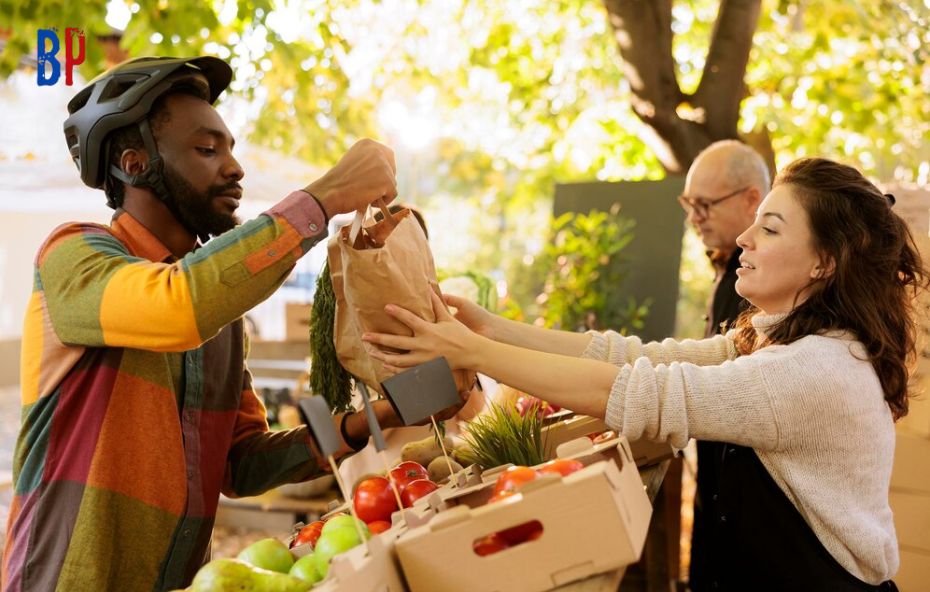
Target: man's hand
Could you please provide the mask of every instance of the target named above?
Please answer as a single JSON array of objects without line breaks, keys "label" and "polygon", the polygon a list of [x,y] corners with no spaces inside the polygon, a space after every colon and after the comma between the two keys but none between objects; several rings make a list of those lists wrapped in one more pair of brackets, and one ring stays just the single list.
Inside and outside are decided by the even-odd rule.
[{"label": "man's hand", "polygon": [[393,151],[388,147],[369,139],[363,139],[353,145],[337,164],[322,177],[306,187],[305,191],[316,197],[326,212],[327,218],[337,214],[351,212],[365,207],[381,198],[388,204],[397,196],[396,167]]},{"label": "man's hand", "polygon": [[[461,409],[468,401],[474,389],[472,387],[468,390],[458,392],[460,402],[439,412],[434,416],[436,421],[442,421],[451,419],[455,417]],[[432,423],[429,418],[417,425],[426,425]]]}]

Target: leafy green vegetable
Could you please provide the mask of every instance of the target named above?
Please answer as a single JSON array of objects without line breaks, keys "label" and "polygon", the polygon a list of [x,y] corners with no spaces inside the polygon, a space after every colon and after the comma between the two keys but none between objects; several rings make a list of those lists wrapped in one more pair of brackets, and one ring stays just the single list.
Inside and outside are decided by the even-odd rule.
[{"label": "leafy green vegetable", "polygon": [[463,437],[468,446],[462,449],[461,456],[468,464],[475,463],[486,469],[509,463],[526,466],[539,464],[545,461],[546,443],[542,435],[543,419],[539,414],[529,413],[522,417],[513,405],[502,406],[491,402],[488,412],[480,415],[468,425]]},{"label": "leafy green vegetable", "polygon": [[311,365],[310,386],[312,393],[322,395],[334,413],[351,410],[352,375],[342,367],[338,360],[333,339],[336,301],[327,261],[318,279],[311,312],[310,333]]}]

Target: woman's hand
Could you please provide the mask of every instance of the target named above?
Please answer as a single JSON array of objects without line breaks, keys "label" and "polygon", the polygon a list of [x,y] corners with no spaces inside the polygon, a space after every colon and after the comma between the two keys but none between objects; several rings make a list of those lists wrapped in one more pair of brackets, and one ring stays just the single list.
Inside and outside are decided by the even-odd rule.
[{"label": "woman's hand", "polygon": [[454,317],[472,331],[484,337],[495,340],[493,324],[497,317],[479,305],[467,299],[446,293],[443,297],[446,304],[457,310],[455,311]]},{"label": "woman's hand", "polygon": [[[374,344],[379,347],[370,352],[371,357],[380,360],[386,369],[395,372],[429,361],[441,356],[445,358],[452,369],[471,369],[480,336],[471,331],[448,312],[439,297],[431,290],[431,301],[436,319],[435,323],[427,321],[405,309],[392,305],[385,306],[385,311],[409,327],[413,331],[413,336],[394,335],[379,333],[364,333],[362,340]],[[384,351],[384,347],[402,351],[400,353],[392,353]]]}]

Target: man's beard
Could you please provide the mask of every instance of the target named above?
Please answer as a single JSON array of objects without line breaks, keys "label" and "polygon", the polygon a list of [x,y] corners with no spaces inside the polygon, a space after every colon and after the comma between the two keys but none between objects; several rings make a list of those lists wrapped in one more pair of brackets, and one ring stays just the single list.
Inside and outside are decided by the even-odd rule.
[{"label": "man's beard", "polygon": [[240,221],[237,216],[219,211],[214,204],[214,198],[241,187],[236,180],[227,184],[211,186],[206,192],[200,192],[195,188],[182,176],[165,162],[164,171],[164,182],[169,194],[168,198],[173,202],[173,212],[188,230],[199,236],[208,235],[216,236],[234,228]]}]

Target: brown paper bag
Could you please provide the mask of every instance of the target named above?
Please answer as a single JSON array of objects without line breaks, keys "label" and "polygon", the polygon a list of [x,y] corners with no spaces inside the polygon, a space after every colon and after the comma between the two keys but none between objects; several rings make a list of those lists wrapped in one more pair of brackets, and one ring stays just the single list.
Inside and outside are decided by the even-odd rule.
[{"label": "brown paper bag", "polygon": [[[381,362],[370,357],[368,353],[374,346],[361,340],[362,332],[374,332],[412,335],[408,327],[383,311],[386,304],[396,304],[427,320],[435,321],[429,290],[440,294],[433,260],[427,240],[419,224],[407,209],[391,215],[383,206],[384,220],[358,229],[362,218],[358,217],[353,225],[358,234],[353,239],[351,226],[344,227],[328,242],[328,258],[336,305],[334,333],[334,343],[338,359],[346,370],[382,395],[381,382],[393,375],[383,368]],[[460,391],[469,388],[474,381],[474,372],[455,371],[455,379]]]}]

